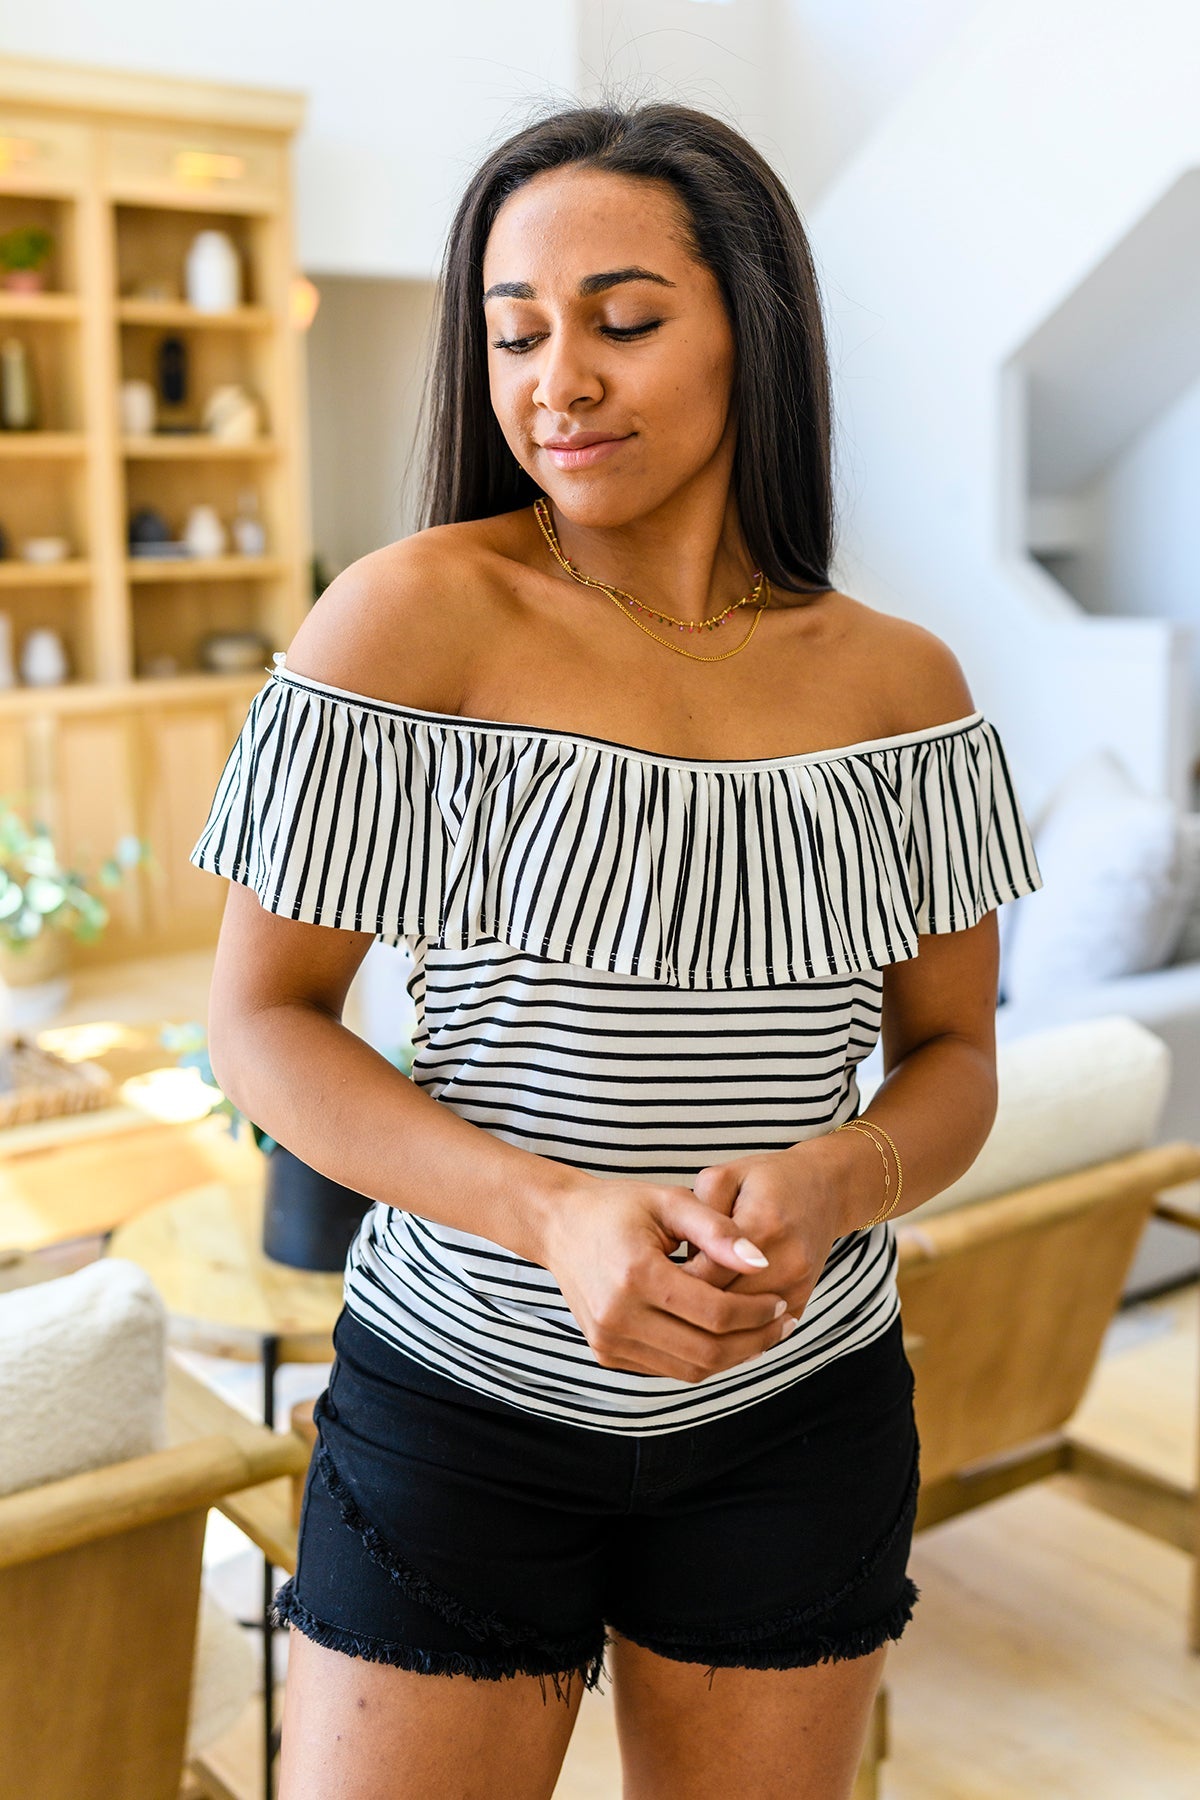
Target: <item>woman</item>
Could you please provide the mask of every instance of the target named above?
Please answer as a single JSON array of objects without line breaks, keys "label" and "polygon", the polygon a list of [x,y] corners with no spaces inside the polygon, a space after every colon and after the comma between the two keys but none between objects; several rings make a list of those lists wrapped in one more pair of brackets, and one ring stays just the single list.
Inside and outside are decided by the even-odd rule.
[{"label": "woman", "polygon": [[[894,1277],[893,1220],[951,1183],[976,1157],[995,1117],[996,906],[1042,884],[1000,742],[940,639],[833,588],[828,380],[817,283],[800,221],[777,176],[738,132],[692,109],[656,104],[569,109],[531,124],[494,150],[471,181],[450,230],[434,358],[427,528],[354,562],[324,593],[253,703],[191,860],[232,879],[210,998],[211,1059],[224,1091],[299,1157],[374,1201],[352,1250],[293,1577],[275,1603],[292,1632],[281,1775],[281,1800],[551,1795],[581,1699],[609,1652],[627,1795],[643,1800],[850,1795],[884,1658],[918,1598],[908,1570],[919,1455]],[[340,1023],[347,987],[374,937],[411,944],[417,1025],[411,1082]],[[862,1117],[854,1070],[882,1033],[887,1076]]]}]

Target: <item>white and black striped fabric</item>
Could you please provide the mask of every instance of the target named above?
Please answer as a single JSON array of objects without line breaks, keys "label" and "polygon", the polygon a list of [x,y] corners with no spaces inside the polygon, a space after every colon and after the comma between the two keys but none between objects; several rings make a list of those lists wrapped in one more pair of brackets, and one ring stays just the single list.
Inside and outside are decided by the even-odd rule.
[{"label": "white and black striped fabric", "polygon": [[[409,944],[416,1021],[412,1078],[438,1101],[504,1140],[599,1176],[641,1176],[690,1187],[700,1168],[819,1136],[860,1109],[855,1070],[879,1037],[884,966],[917,955],[919,935],[967,928],[999,904],[1043,885],[999,735],[979,711],[941,726],[783,758],[697,761],[645,752],[598,737],[430,712],[363,696],[287,671],[280,653],[232,749],[191,862],[252,887],[269,911]],[[892,1222],[838,1238],[795,1332],[761,1357],[695,1383],[602,1368],[549,1272],[491,1241],[380,1203],[370,1209],[346,1262],[346,1304],[362,1321],[426,1366],[526,1409],[581,1426],[646,1435],[674,1430],[745,1407],[883,1333],[899,1312]]]}]

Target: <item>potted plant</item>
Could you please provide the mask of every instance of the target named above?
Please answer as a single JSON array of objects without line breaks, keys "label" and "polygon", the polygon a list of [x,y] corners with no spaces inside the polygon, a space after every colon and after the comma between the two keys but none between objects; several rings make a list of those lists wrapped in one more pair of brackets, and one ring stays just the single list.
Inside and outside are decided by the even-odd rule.
[{"label": "potted plant", "polygon": [[[196,1068],[204,1082],[219,1095],[210,1111],[226,1114],[235,1137],[245,1123],[266,1158],[262,1245],[264,1254],[273,1261],[308,1271],[334,1273],[342,1271],[350,1244],[372,1203],[369,1198],[312,1168],[244,1115],[220,1089],[212,1070],[203,1026],[194,1022],[162,1028],[162,1042],[177,1055],[178,1066]],[[406,1076],[411,1073],[413,1048],[406,1042],[386,1056]]]},{"label": "potted plant", "polygon": [[[68,992],[67,938],[83,943],[95,942],[107,926],[110,912],[84,873],[61,865],[49,828],[40,822],[29,823],[6,799],[0,798],[0,1000],[4,1005],[6,1027],[40,1024],[60,1007]],[[121,885],[131,868],[150,860],[149,847],[136,837],[125,836],[99,867],[94,881],[102,888],[113,889]]]},{"label": "potted plant", "polygon": [[36,293],[44,288],[45,269],[54,245],[53,233],[40,226],[17,226],[0,235],[0,265],[5,289]]}]

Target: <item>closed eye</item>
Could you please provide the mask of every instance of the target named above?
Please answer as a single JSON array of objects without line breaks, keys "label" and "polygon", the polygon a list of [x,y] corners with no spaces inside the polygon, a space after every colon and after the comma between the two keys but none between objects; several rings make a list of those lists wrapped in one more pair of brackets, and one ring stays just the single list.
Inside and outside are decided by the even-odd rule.
[{"label": "closed eye", "polygon": [[[660,318],[636,327],[627,328],[605,327],[600,328],[604,334],[618,341],[627,341],[648,335],[663,323]],[[508,340],[492,340],[493,347],[509,351],[515,354],[525,354],[537,341],[537,334],[521,338]]]}]

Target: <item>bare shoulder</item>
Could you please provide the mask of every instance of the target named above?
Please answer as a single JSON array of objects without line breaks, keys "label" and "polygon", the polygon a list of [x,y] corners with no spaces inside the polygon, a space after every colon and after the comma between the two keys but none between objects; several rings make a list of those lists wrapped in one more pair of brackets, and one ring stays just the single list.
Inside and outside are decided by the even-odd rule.
[{"label": "bare shoulder", "polygon": [[487,520],[427,528],[358,558],[333,579],[300,625],[285,653],[287,670],[356,693],[432,711],[458,712],[468,670],[468,651],[493,608],[496,578]]},{"label": "bare shoulder", "polygon": [[898,734],[953,722],[977,710],[966,676],[954,651],[937,634],[917,622],[875,609],[856,599],[850,603],[853,628],[879,698],[880,711],[888,720],[886,734]]}]

